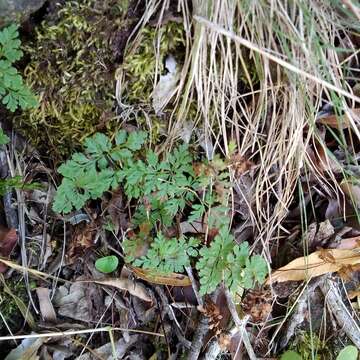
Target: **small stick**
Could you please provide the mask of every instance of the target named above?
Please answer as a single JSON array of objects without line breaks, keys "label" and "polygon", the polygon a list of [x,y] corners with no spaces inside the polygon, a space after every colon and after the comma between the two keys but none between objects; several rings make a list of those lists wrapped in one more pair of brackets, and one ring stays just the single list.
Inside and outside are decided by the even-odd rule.
[{"label": "small stick", "polygon": [[193,290],[198,303],[198,305],[203,306],[203,300],[199,293],[199,288],[198,284],[193,275],[193,274],[192,270],[190,266],[186,267],[185,268],[187,273],[189,278],[190,278],[192,287]]},{"label": "small stick", "polygon": [[100,332],[119,331],[123,331],[157,336],[164,337],[164,335],[160,333],[139,330],[133,329],[118,328],[108,327],[102,327],[104,328],[87,329],[81,330],[77,330],[61,332],[44,333],[38,334],[19,335],[11,336],[6,336],[0,337],[0,341],[4,341],[22,339],[39,338],[50,337],[59,337],[76,335],[80,334],[84,334]]},{"label": "small stick", "polygon": [[208,318],[204,315],[202,313],[199,320],[199,324],[193,337],[193,340],[191,344],[191,348],[188,354],[187,360],[196,360],[199,358],[200,354],[204,341],[204,339],[209,330]]},{"label": "small stick", "polygon": [[257,358],[251,344],[248,334],[246,330],[246,325],[249,320],[249,316],[245,316],[242,320],[240,319],[236,309],[235,303],[233,302],[232,297],[228,289],[225,288],[225,293],[229,310],[231,314],[241,336],[239,343],[239,347],[241,343],[241,341],[243,341],[248,354],[250,359],[252,360],[256,360]]},{"label": "small stick", "polygon": [[360,329],[358,325],[354,320],[345,304],[344,304],[338,285],[332,281],[327,277],[319,286],[321,290],[325,297],[329,309],[333,314],[338,324],[357,348],[360,348]]}]

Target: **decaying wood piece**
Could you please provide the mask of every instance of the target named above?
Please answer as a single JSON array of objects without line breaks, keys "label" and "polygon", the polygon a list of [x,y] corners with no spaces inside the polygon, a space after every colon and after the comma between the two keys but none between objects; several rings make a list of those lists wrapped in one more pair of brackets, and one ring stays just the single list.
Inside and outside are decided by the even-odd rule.
[{"label": "decaying wood piece", "polygon": [[[304,315],[308,308],[309,299],[315,290],[319,285],[321,280],[320,278],[310,283],[305,285],[305,289],[301,293],[296,302],[296,306],[292,314],[289,319],[283,319],[287,321],[286,322],[285,330],[280,342],[280,348],[285,349],[289,341],[295,334],[296,330],[299,325],[303,323],[304,319]],[[274,335],[274,338],[278,332],[277,330]],[[282,323],[278,329],[280,330],[282,326]]]},{"label": "decaying wood piece", "polygon": [[357,324],[346,305],[344,304],[343,299],[341,293],[337,284],[328,277],[319,284],[321,290],[325,297],[326,303],[327,301],[329,311],[331,311],[335,318],[338,324],[357,348],[360,348],[360,329],[359,324]]}]

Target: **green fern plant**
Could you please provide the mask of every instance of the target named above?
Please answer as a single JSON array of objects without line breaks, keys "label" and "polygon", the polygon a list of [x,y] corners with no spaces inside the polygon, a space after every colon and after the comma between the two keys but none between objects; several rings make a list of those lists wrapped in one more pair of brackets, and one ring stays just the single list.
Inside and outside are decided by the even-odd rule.
[{"label": "green fern plant", "polygon": [[196,257],[198,254],[197,248],[201,242],[197,239],[192,237],[188,241],[184,238],[177,239],[175,238],[169,239],[165,238],[163,234],[159,233],[152,243],[151,246],[146,255],[134,260],[133,263],[134,266],[142,267],[146,269],[155,270],[162,273],[183,272],[185,267],[190,266],[190,257]]},{"label": "green fern plant", "polygon": [[28,87],[24,84],[21,76],[13,65],[17,61],[21,58],[23,54],[20,48],[21,43],[19,39],[18,26],[13,24],[0,31],[0,98],[7,109],[13,112],[18,108],[25,109],[31,108],[36,106],[37,102],[36,98]]},{"label": "green fern plant", "polygon": [[201,287],[200,292],[202,295],[213,292],[219,284],[223,281],[233,294],[240,288],[248,289],[253,287],[256,282],[262,283],[267,275],[267,266],[265,260],[259,255],[250,256],[248,242],[237,245],[234,238],[230,233],[226,226],[222,226],[218,234],[211,243],[210,247],[202,247],[200,251],[200,258],[196,265],[199,273]]},{"label": "green fern plant", "polygon": [[[77,210],[84,206],[88,200],[100,198],[104,192],[122,185],[128,200],[135,199],[137,204],[132,223],[140,228],[140,233],[132,239],[127,239],[122,243],[126,261],[136,266],[162,273],[181,272],[194,261],[199,274],[202,294],[211,293],[222,281],[234,293],[240,288],[252,288],[256,282],[263,282],[267,272],[266,261],[259,255],[250,256],[249,246],[246,242],[238,246],[229,231],[228,210],[225,200],[210,191],[200,198],[197,193],[213,185],[207,173],[194,173],[194,159],[186,145],[181,145],[161,159],[153,150],[146,150],[144,155],[139,153],[146,141],[146,134],[142,132],[133,132],[129,134],[122,130],[111,139],[105,135],[98,133],[84,141],[84,152],[75,154],[57,170],[64,177],[56,193],[53,209],[58,212],[68,213],[74,209]],[[158,223],[157,229],[173,225],[175,216],[183,216],[186,207],[190,212],[189,221],[197,219],[207,213],[208,225],[220,229],[218,234],[208,247],[200,244],[200,240],[196,238],[166,238],[160,231],[156,232],[150,230]],[[216,168],[216,179],[229,187],[225,180],[224,175],[225,163],[218,159],[210,165]],[[150,247],[144,256],[137,255],[143,241],[150,241]],[[141,235],[141,229],[145,224],[146,234]]]},{"label": "green fern plant", "polygon": [[139,160],[136,162],[131,162],[120,174],[120,178],[125,180],[124,185],[125,193],[129,198],[142,199],[147,199],[147,203],[140,205],[134,217],[135,223],[138,224],[149,221],[153,226],[158,219],[162,224],[169,226],[172,222],[175,215],[179,212],[184,210],[187,202],[191,202],[195,196],[195,192],[199,185],[194,176],[192,165],[193,159],[186,145],[182,145],[177,148],[164,159],[160,161],[158,156],[151,150],[147,152],[145,161]]},{"label": "green fern plant", "polygon": [[[40,187],[40,184],[36,183],[30,183],[28,184],[24,183],[23,178],[20,176],[15,176],[11,178],[1,179],[0,180],[0,196],[4,195],[9,191],[13,189],[27,190],[31,190],[36,189]],[[7,145],[10,141],[9,137],[5,134],[2,128],[0,128],[0,146]]]},{"label": "green fern plant", "polygon": [[58,168],[58,172],[63,176],[63,180],[57,191],[53,207],[54,211],[61,213],[68,213],[75,209],[78,210],[84,206],[88,200],[100,198],[103,194],[111,188],[116,188],[122,175],[119,171],[124,166],[131,166],[130,160],[134,155],[135,151],[140,149],[146,138],[145,132],[135,132],[128,135],[125,131],[119,131],[115,137],[115,145],[105,134],[99,133],[85,140],[83,153],[74,153],[71,158]]}]

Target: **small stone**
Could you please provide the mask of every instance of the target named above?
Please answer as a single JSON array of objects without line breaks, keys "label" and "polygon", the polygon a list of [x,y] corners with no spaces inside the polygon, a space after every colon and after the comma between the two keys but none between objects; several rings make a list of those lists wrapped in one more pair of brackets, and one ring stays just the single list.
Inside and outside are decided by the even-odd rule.
[{"label": "small stone", "polygon": [[27,20],[31,14],[35,12],[41,8],[44,4],[46,0],[0,0],[0,28],[5,26],[12,22],[22,22]]}]

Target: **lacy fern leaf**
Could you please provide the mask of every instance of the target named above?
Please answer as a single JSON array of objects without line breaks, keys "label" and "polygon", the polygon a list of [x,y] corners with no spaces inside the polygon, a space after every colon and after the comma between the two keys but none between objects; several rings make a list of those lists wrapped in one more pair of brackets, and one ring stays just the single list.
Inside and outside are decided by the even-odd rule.
[{"label": "lacy fern leaf", "polygon": [[0,98],[7,109],[14,112],[19,106],[22,110],[37,106],[37,100],[28,87],[24,84],[21,76],[13,65],[13,63],[21,58],[23,54],[20,48],[21,43],[19,39],[18,26],[13,24],[0,31]]},{"label": "lacy fern leaf", "polygon": [[163,234],[159,233],[152,243],[150,248],[145,256],[135,260],[133,263],[134,266],[140,266],[146,269],[155,270],[160,273],[183,272],[185,267],[190,266],[190,257],[197,256],[197,251],[196,247],[199,245],[199,241],[195,238],[191,238],[187,241],[183,238],[178,239],[174,238],[170,239],[165,238]]},{"label": "lacy fern leaf", "polygon": [[245,242],[240,245],[236,245],[234,237],[229,233],[228,228],[224,226],[220,229],[219,233],[212,242],[210,247],[203,247],[200,251],[200,258],[196,265],[199,272],[201,286],[200,291],[202,295],[213,292],[219,284],[223,281],[233,294],[241,288],[252,288],[256,282],[262,283],[267,275],[267,266],[265,261],[261,256],[257,255],[250,257],[248,243]]}]

